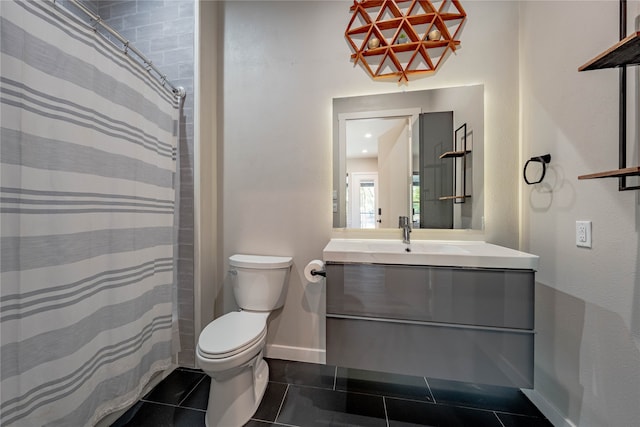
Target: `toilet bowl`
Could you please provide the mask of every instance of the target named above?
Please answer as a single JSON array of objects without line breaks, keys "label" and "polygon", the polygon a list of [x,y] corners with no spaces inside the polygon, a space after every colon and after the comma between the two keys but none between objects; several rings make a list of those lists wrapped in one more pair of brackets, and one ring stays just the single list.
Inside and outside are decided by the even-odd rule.
[{"label": "toilet bowl", "polygon": [[234,295],[241,310],[228,313],[216,319],[205,327],[199,336],[196,354],[198,365],[212,379],[206,416],[206,427],[231,427],[244,425],[257,410],[267,385],[269,369],[263,358],[263,352],[266,341],[268,315],[274,310],[281,307],[284,302],[286,284],[292,261],[292,257],[283,257],[248,255],[233,255],[229,259]]}]

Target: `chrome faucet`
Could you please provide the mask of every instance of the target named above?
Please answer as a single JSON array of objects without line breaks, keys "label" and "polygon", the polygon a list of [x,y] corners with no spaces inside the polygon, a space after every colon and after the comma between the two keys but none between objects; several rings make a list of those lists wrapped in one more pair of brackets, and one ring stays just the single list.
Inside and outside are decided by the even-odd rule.
[{"label": "chrome faucet", "polygon": [[409,219],[407,216],[400,216],[399,219],[399,226],[403,231],[403,243],[408,244],[410,244],[410,233],[411,231]]}]

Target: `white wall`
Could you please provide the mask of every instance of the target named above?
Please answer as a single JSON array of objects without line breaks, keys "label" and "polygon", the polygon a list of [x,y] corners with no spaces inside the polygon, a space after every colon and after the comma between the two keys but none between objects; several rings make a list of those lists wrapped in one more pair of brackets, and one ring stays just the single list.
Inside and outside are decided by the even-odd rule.
[{"label": "white wall", "polygon": [[[578,181],[576,176],[618,168],[618,70],[578,72],[577,68],[615,43],[618,38],[618,1],[534,1],[520,3],[520,41],[522,162],[532,156],[551,153],[552,160],[544,182],[535,186],[522,185],[522,248],[540,256],[540,267],[537,274],[536,351],[534,400],[549,406],[548,416],[558,425],[594,426],[637,426],[640,421],[640,251],[638,235],[640,224],[638,191],[618,192],[616,179]],[[593,224],[593,249],[575,247],[575,220],[590,220]],[[640,24],[640,1],[629,1],[629,32]],[[639,113],[638,88],[629,88],[631,110],[629,116],[637,127]],[[638,130],[630,128],[629,139],[635,147],[631,162],[638,164]],[[631,67],[632,82],[638,80],[638,67]]]},{"label": "white wall", "polygon": [[339,97],[484,83],[485,95],[485,192],[486,240],[512,247],[518,246],[518,2],[465,2],[464,6],[469,17],[461,36],[461,48],[447,59],[434,75],[401,85],[394,81],[386,82],[374,81],[359,67],[353,67],[344,33],[350,18],[351,1],[235,1],[224,3],[222,134],[222,215],[222,249],[219,255],[218,315],[235,307],[226,276],[227,257],[237,252],[294,256],[294,262],[285,308],[273,315],[269,327],[268,345],[272,354],[307,360],[322,360],[324,348],[324,290],[322,284],[304,286],[303,268],[309,260],[322,257],[322,250],[332,235],[331,164],[332,129],[331,116],[332,98]]}]

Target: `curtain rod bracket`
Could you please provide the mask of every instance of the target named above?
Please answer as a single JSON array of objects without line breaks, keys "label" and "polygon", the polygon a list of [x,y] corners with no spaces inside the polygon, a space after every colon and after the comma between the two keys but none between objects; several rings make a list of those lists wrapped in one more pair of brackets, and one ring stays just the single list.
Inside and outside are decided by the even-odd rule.
[{"label": "curtain rod bracket", "polygon": [[174,89],[174,94],[180,98],[184,98],[186,95],[186,90],[181,86],[178,87]]}]

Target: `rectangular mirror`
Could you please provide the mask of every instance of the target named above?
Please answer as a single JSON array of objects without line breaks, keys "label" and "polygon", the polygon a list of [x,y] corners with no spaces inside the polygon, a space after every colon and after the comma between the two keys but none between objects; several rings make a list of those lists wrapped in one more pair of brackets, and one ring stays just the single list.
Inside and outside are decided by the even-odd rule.
[{"label": "rectangular mirror", "polygon": [[483,187],[484,139],[484,91],[482,85],[469,86],[333,99],[333,228],[375,229],[380,228],[397,228],[399,216],[408,216],[412,221],[413,228],[450,229],[481,229],[484,212]]}]

